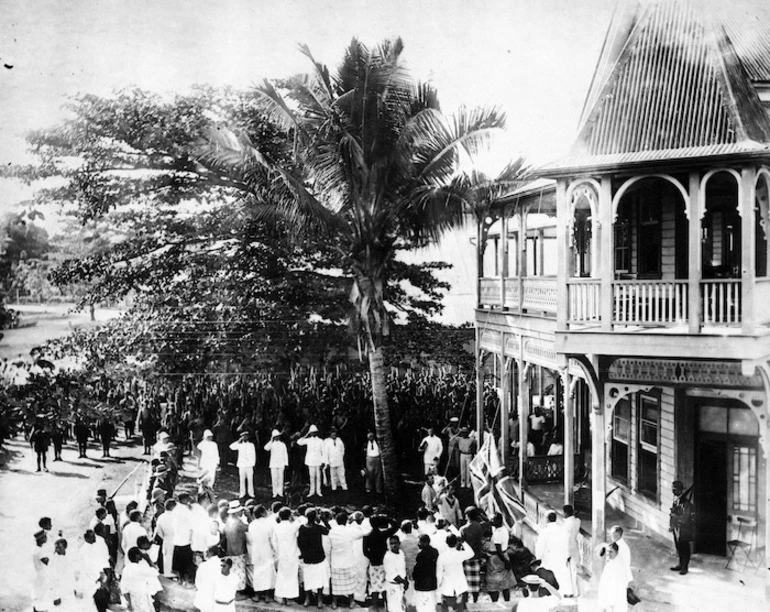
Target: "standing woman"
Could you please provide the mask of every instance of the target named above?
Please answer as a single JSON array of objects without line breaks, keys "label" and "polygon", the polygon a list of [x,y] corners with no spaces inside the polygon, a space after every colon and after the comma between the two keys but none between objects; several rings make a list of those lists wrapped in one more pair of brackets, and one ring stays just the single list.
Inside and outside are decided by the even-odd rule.
[{"label": "standing woman", "polygon": [[599,610],[603,612],[624,612],[628,609],[627,598],[627,588],[632,577],[628,568],[618,557],[618,545],[613,542],[601,549],[600,556],[606,556],[606,563],[599,582],[599,591],[598,596]]}]

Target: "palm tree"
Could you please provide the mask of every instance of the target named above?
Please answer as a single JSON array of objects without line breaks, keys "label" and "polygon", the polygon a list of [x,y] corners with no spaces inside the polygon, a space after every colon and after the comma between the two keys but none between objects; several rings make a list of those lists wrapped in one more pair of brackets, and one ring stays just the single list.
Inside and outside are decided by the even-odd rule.
[{"label": "palm tree", "polygon": [[391,319],[388,299],[393,265],[399,250],[438,240],[446,230],[464,222],[467,212],[476,212],[478,196],[488,184],[457,171],[461,160],[472,158],[504,124],[504,113],[494,108],[462,110],[449,120],[441,114],[434,88],[411,80],[400,59],[403,45],[399,38],[370,49],[354,38],[347,50],[335,77],[313,58],[307,47],[300,47],[315,68],[311,75],[295,77],[281,84],[281,93],[267,80],[258,90],[262,110],[293,139],[293,160],[271,161],[243,137],[221,130],[213,133],[203,154],[209,162],[230,163],[245,175],[253,167],[255,176],[270,175],[270,188],[260,197],[266,212],[290,216],[297,231],[323,232],[339,253],[343,268],[352,278],[353,323],[361,346],[369,356],[376,434],[380,442],[386,495],[391,503],[397,499],[399,484],[386,387],[386,349]]}]

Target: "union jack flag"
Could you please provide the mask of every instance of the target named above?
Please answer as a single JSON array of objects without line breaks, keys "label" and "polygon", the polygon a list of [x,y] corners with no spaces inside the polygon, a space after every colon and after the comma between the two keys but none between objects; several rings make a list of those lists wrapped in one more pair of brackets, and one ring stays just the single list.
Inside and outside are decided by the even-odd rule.
[{"label": "union jack flag", "polygon": [[525,507],[518,501],[514,485],[514,481],[507,473],[505,466],[501,463],[493,435],[487,435],[482,445],[468,466],[477,506],[491,516],[496,512],[500,512],[507,527],[511,529],[516,521],[525,515]]}]

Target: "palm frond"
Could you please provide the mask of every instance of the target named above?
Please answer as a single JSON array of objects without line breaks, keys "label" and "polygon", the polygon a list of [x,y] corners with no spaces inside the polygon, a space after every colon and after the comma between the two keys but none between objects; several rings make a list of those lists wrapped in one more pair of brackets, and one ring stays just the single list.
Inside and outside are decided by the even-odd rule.
[{"label": "palm frond", "polygon": [[262,85],[254,88],[259,98],[258,102],[258,106],[260,110],[268,119],[287,132],[293,129],[301,131],[301,126],[295,113],[288,105],[283,97],[266,78]]},{"label": "palm frond", "polygon": [[306,44],[300,44],[299,47],[300,52],[310,60],[314,67],[317,79],[324,89],[326,97],[331,101],[335,96],[334,88],[333,86],[328,68],[324,65],[316,61],[309,48]]}]

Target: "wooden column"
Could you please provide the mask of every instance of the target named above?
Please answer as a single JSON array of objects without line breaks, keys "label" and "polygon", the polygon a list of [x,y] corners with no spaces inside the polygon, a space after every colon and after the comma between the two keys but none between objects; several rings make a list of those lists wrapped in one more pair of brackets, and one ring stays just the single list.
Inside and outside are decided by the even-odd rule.
[{"label": "wooden column", "polygon": [[537,257],[536,276],[544,276],[544,233],[543,229],[539,229],[537,233]]},{"label": "wooden column", "polygon": [[613,226],[614,215],[612,209],[612,193],[610,177],[606,176],[601,178],[598,208],[598,212],[601,222],[601,250],[600,257],[601,267],[600,271],[601,285],[601,328],[604,333],[612,330],[613,304],[612,282],[614,277]]},{"label": "wooden column", "polygon": [[480,347],[481,334],[477,327],[476,334],[476,416],[477,438],[477,448],[480,448],[483,441],[484,429],[484,389],[483,360],[484,354]]},{"label": "wooden column", "polygon": [[518,310],[520,314],[523,310],[524,290],[523,284],[524,279],[527,275],[527,211],[524,206],[520,206],[518,211],[519,215],[519,229],[518,252],[519,277],[518,279],[519,287]]},{"label": "wooden column", "polygon": [[503,208],[501,222],[501,238],[499,256],[500,284],[500,304],[501,308],[505,308],[505,285],[508,275],[508,220],[507,211]]},{"label": "wooden column", "polygon": [[[604,407],[596,401],[593,406],[592,415],[592,473],[591,477],[592,483],[592,533],[594,546],[604,542],[606,537],[605,516],[606,482],[606,433]],[[601,575],[603,560],[596,555],[594,561],[593,574],[597,579]]]},{"label": "wooden column", "polygon": [[755,195],[755,189],[756,171],[750,167],[742,168],[741,177],[741,201],[739,202],[741,221],[741,302],[742,332],[747,335],[753,335],[755,322],[754,311],[754,294],[756,273],[755,268]]},{"label": "wooden column", "polygon": [[[518,383],[519,394],[518,400],[519,410],[519,484],[521,497],[523,501],[523,494],[527,486],[526,479],[527,452],[528,434],[529,400],[529,387],[527,381],[527,368],[522,356],[518,363],[518,368],[519,384]],[[523,338],[521,343],[523,351]]]},{"label": "wooden column", "polygon": [[690,200],[688,234],[688,331],[692,334],[700,334],[701,327],[702,311],[700,295],[700,284],[702,273],[701,268],[702,264],[701,229],[701,218],[702,214],[700,196],[700,176],[698,172],[690,172],[689,179],[689,196]]},{"label": "wooden column", "polygon": [[[484,233],[482,227],[484,220],[477,218],[476,245],[476,252],[477,256],[476,267],[477,267],[476,300],[477,307],[481,305],[480,295],[481,279],[483,276],[483,262],[484,244],[483,246]],[[478,343],[476,349],[478,354]]]},{"label": "wooden column", "polygon": [[556,229],[557,253],[557,297],[556,330],[566,330],[569,317],[569,289],[567,284],[569,277],[569,257],[568,232],[569,222],[568,215],[569,209],[566,197],[566,183],[561,180],[557,182],[556,191],[557,222]]},{"label": "wooden column", "polygon": [[502,344],[503,348],[502,363],[503,363],[501,383],[501,443],[499,451],[502,464],[507,467],[510,453],[509,449],[510,447],[508,439],[509,435],[509,426],[508,422],[510,413],[510,394],[509,359],[505,357],[505,335],[503,335],[503,340]]},{"label": "wooden column", "polygon": [[563,390],[562,397],[564,412],[564,440],[563,444],[564,462],[564,504],[573,504],[574,476],[574,405],[571,386],[572,378],[569,372],[569,365],[561,373],[562,384]]}]

